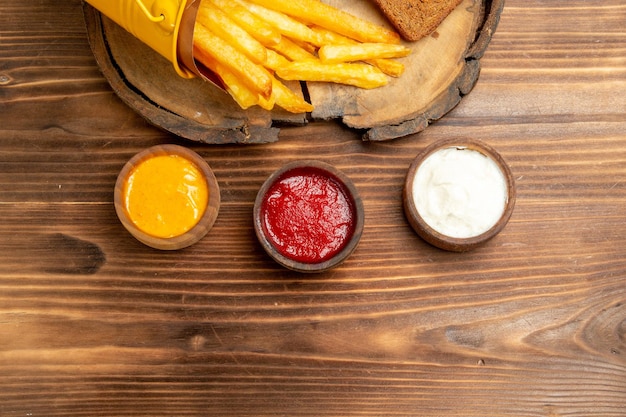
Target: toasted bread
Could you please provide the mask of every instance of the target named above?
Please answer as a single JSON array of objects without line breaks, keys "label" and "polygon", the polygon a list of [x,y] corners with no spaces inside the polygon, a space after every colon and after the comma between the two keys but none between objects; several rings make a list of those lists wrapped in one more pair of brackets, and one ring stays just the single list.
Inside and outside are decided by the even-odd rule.
[{"label": "toasted bread", "polygon": [[451,12],[460,4],[462,0],[373,0],[406,41],[416,41],[432,33]]}]

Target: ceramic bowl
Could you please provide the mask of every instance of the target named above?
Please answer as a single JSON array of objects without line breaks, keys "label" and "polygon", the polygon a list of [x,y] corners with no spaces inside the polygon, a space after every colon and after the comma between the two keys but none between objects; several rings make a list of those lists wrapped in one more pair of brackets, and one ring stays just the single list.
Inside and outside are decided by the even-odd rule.
[{"label": "ceramic bowl", "polygon": [[[208,163],[197,153],[183,146],[168,144],[154,146],[138,153],[125,164],[118,176],[114,192],[114,202],[117,216],[127,231],[139,241],[155,249],[168,250],[177,250],[190,246],[204,237],[212,227],[218,215],[220,204],[220,190],[216,179]],[[197,168],[205,179],[208,190],[208,200],[203,213],[192,227],[183,233],[168,237],[158,237],[143,230],[132,220],[126,204],[125,187],[131,173],[141,163],[157,156],[170,156],[175,155],[183,158]],[[168,202],[158,201],[159,204]]]},{"label": "ceramic bowl", "polygon": [[[413,161],[406,176],[403,193],[404,212],[411,226],[419,236],[432,245],[448,251],[463,252],[471,250],[483,244],[498,234],[505,227],[511,216],[516,202],[516,189],[514,179],[509,166],[496,150],[482,141],[471,139],[454,139],[435,143],[423,150]],[[496,172],[495,166],[500,173],[497,182],[499,186],[490,188],[491,184],[488,180],[483,180],[480,175],[468,180],[472,167],[466,170],[457,164],[440,175],[441,179],[431,179],[429,185],[417,179],[419,171],[424,179],[426,174],[421,169],[433,170],[432,165],[442,158],[436,156],[430,159],[434,155],[444,155],[439,151],[446,151],[452,158],[460,156],[454,152],[475,152],[493,162],[485,162],[492,172]],[[441,214],[441,220],[434,220],[430,214],[437,210],[420,209],[429,214],[421,213],[419,208],[429,203],[419,203],[416,197],[422,200],[428,199],[441,205],[441,213],[445,212],[452,203],[445,207],[439,190],[433,191],[433,184],[453,184],[450,188],[452,193],[461,194],[466,193],[470,196],[479,194],[474,187],[482,181],[484,181],[484,189],[479,191],[483,197],[473,202],[472,197],[468,197],[467,207],[457,206],[463,208],[450,215]],[[457,233],[452,224],[460,218],[462,222],[467,222],[468,229],[477,228],[475,233]],[[481,213],[492,211],[491,220],[474,217],[469,213]],[[497,208],[483,207],[476,211],[476,206],[491,204],[491,200],[498,201]],[[468,190],[461,188],[465,180],[471,183]],[[452,171],[457,172],[460,178],[456,178]],[[428,159],[430,165],[427,169],[425,163]],[[477,223],[487,223],[479,228]],[[458,180],[458,187],[454,182]]]},{"label": "ceramic bowl", "polygon": [[331,165],[320,161],[307,160],[289,163],[276,171],[268,177],[258,192],[253,209],[253,217],[255,233],[263,249],[279,264],[291,270],[308,273],[326,271],[339,265],[351,255],[357,246],[362,234],[364,223],[364,213],[363,204],[353,183],[345,174]]}]

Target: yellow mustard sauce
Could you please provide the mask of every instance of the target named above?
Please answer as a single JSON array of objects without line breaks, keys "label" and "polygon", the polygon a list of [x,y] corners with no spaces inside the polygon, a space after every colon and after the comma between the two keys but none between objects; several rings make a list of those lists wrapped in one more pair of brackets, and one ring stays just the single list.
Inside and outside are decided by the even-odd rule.
[{"label": "yellow mustard sauce", "polygon": [[209,190],[203,173],[194,163],[181,156],[173,154],[154,156],[143,161],[132,169],[125,183],[123,192],[125,207],[132,222],[145,233],[159,238],[169,238],[181,235],[196,225],[205,212],[209,196]]}]

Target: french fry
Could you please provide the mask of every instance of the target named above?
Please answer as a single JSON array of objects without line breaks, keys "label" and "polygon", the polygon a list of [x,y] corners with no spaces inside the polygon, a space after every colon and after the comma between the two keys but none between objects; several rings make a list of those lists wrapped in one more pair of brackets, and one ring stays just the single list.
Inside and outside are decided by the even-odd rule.
[{"label": "french fry", "polygon": [[[364,60],[364,62],[377,67],[387,75],[398,78],[403,74],[405,67],[403,63],[390,59],[384,59],[380,58],[378,59],[374,59]],[[325,44],[340,44],[338,45],[347,44],[359,44],[359,42],[342,35],[319,26],[314,25],[310,28],[319,34],[323,39]]]},{"label": "french fry", "polygon": [[241,0],[236,0],[251,12],[255,14],[278,29],[281,34],[285,35],[295,40],[298,40],[318,46],[322,46],[322,41],[320,37],[306,25],[281,12],[253,3]]},{"label": "french fry", "polygon": [[293,61],[317,60],[318,58],[288,38],[283,36],[278,44],[269,46],[268,47],[284,56]]},{"label": "french fry", "polygon": [[281,12],[296,18],[304,22],[318,25],[334,31],[356,40],[363,42],[396,43],[400,43],[400,37],[397,33],[393,31],[335,8],[318,0],[250,0],[250,1],[267,8]]},{"label": "french fry", "polygon": [[275,71],[280,68],[289,65],[290,61],[286,57],[271,49],[267,49],[267,61],[266,59],[265,67],[273,71]]},{"label": "french fry", "polygon": [[311,43],[309,43],[295,39],[292,38],[291,40],[303,49],[312,54],[316,55],[319,48],[319,47]]},{"label": "french fry", "polygon": [[388,59],[373,59],[365,61],[365,62],[378,68],[384,73],[389,76],[397,78],[401,76],[405,70],[405,66],[400,62]]},{"label": "french fry", "polygon": [[265,46],[277,44],[280,40],[282,35],[277,29],[239,4],[230,0],[203,0],[203,3],[208,1],[219,8],[241,27],[247,31],[252,36]]},{"label": "french fry", "polygon": [[276,103],[276,98],[273,89],[272,95],[268,98],[266,98],[259,96],[258,101],[258,105],[265,110],[271,111],[274,107]]},{"label": "french fry", "polygon": [[275,74],[281,78],[287,80],[317,81],[328,82],[350,85],[366,89],[370,89],[380,87],[387,84],[388,80],[384,73],[377,68],[367,64],[357,63],[349,63],[327,64],[322,63],[318,60],[310,60],[308,61],[292,62],[289,66],[278,69]]},{"label": "french fry", "polygon": [[197,22],[210,29],[217,35],[254,61],[263,64],[267,58],[266,48],[256,39],[234,21],[220,9],[216,6],[207,2],[203,7],[199,7],[197,17]]},{"label": "french fry", "polygon": [[[258,105],[266,110],[272,110],[275,105],[276,105],[292,113],[301,113],[310,112],[313,110],[313,106],[285,85],[272,74],[268,72],[272,80],[272,96],[268,99],[259,96]],[[288,64],[290,61],[284,61]]]},{"label": "french fry", "polygon": [[223,83],[226,90],[229,94],[242,109],[246,109],[255,105],[259,104],[259,95],[251,91],[245,84],[241,82],[239,78],[223,65],[207,54],[201,49],[196,47],[194,50],[194,55],[209,69],[219,76]]},{"label": "french fry", "polygon": [[313,106],[291,90],[279,80],[273,77],[273,95],[276,101],[276,105],[292,113],[302,113],[311,112],[315,109]]},{"label": "french fry", "polygon": [[251,90],[265,98],[269,98],[272,91],[272,82],[271,78],[265,69],[261,66],[256,64],[245,55],[230,45],[201,24],[197,24],[194,33],[194,44],[197,49],[203,50],[205,54],[212,57],[242,79],[242,82],[246,84]]},{"label": "french fry", "polygon": [[318,52],[318,56],[323,63],[332,63],[362,61],[370,59],[397,58],[406,56],[410,54],[410,49],[402,45],[396,44],[372,43],[359,43],[361,44],[329,45],[325,45],[320,48]]}]

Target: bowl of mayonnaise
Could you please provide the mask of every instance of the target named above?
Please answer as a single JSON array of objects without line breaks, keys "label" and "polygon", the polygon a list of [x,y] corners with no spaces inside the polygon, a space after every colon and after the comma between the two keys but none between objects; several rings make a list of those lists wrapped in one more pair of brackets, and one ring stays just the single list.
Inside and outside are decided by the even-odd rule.
[{"label": "bowl of mayonnaise", "polygon": [[496,150],[482,141],[471,139],[452,139],[435,143],[427,147],[414,159],[407,173],[403,193],[403,204],[406,217],[417,234],[430,244],[445,250],[463,252],[471,250],[493,238],[506,226],[512,214],[515,205],[516,195],[515,182],[509,166]]}]

